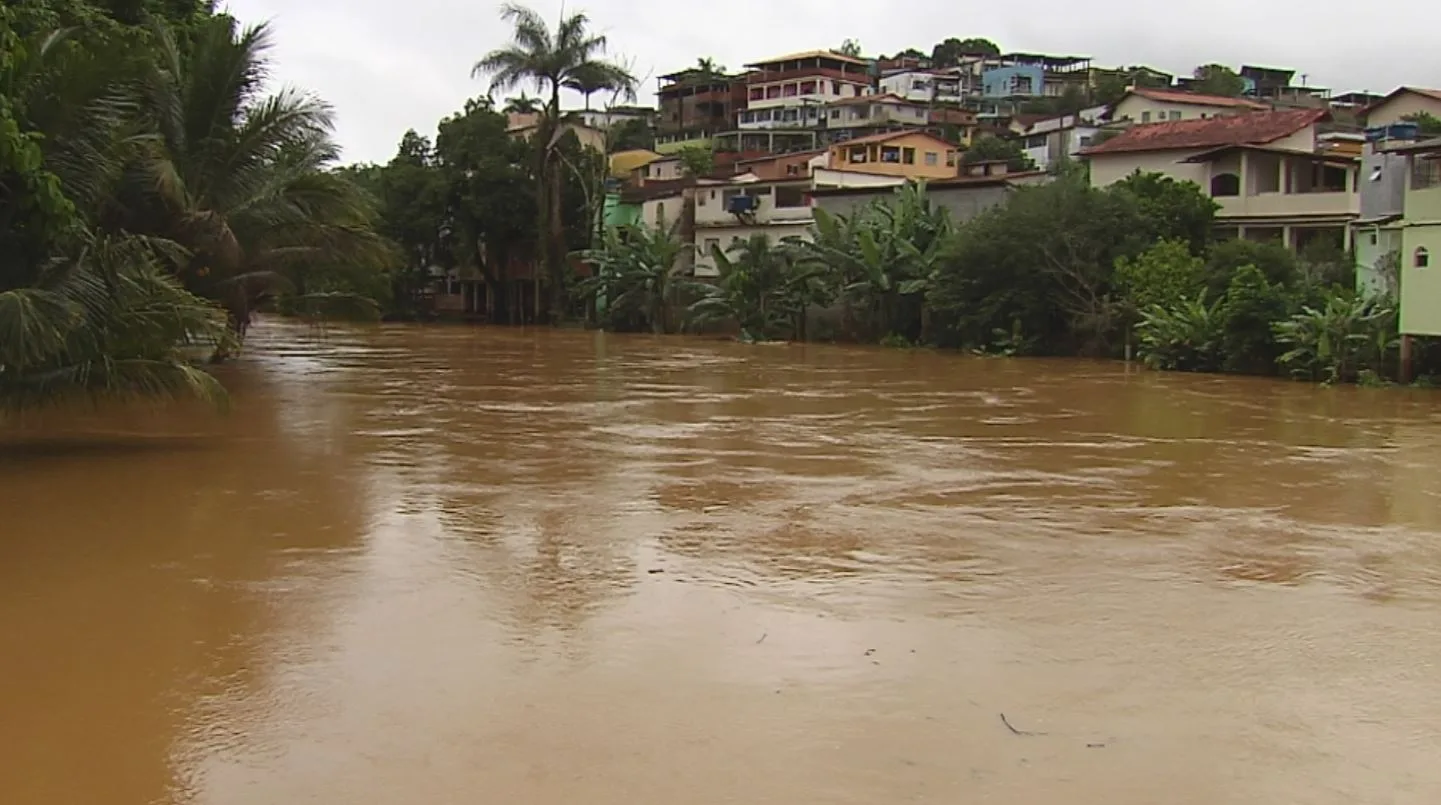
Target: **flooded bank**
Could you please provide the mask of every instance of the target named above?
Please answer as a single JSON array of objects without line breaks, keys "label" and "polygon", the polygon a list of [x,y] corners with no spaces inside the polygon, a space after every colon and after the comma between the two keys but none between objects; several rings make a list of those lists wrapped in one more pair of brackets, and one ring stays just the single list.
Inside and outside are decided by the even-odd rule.
[{"label": "flooded bank", "polygon": [[226,417],[192,408],[46,412],[0,430],[0,802],[10,805],[169,803],[807,803],[1435,803],[1441,793],[1441,395],[1232,378],[1136,373],[1109,362],[971,359],[948,354],[808,345],[759,346],[575,332],[402,326],[310,333],[267,322],[243,362],[224,368],[235,409]]}]

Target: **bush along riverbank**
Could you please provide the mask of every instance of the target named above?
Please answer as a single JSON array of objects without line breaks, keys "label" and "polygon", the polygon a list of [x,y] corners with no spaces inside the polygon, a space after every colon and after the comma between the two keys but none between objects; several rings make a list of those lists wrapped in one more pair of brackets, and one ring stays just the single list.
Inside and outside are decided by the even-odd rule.
[{"label": "bush along riverbank", "polygon": [[[923,184],[901,187],[892,198],[840,216],[818,209],[810,238],[771,243],[759,235],[713,254],[721,276],[709,283],[684,276],[677,232],[634,227],[614,230],[582,255],[597,271],[577,288],[605,329],[662,333],[695,332],[725,322],[745,339],[843,340],[890,345],[925,345],[1003,355],[1131,357],[1157,370],[1276,375],[1319,382],[1380,384],[1396,380],[1400,368],[1393,266],[1384,290],[1367,297],[1356,293],[1355,261],[1335,242],[1315,238],[1298,255],[1275,243],[1213,238],[1216,205],[1194,185],[1154,174],[1137,174],[1106,189],[1096,189],[1076,170],[1042,186],[1020,188],[1002,205],[960,224],[927,198]],[[1422,341],[1413,357],[1420,372],[1441,373],[1441,352]]]}]

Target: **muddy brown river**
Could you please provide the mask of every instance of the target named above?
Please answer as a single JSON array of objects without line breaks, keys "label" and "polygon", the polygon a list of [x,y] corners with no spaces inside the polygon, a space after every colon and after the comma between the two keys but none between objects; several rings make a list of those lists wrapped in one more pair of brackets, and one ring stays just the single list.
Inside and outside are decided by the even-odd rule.
[{"label": "muddy brown river", "polygon": [[1344,803],[1441,803],[1441,392],[1325,388],[1268,380],[1136,373],[1117,363],[999,359],[833,346],[765,346],[573,332],[402,326],[316,331],[270,322],[258,328],[246,359],[223,370],[235,400],[226,416],[191,407],[50,411],[6,425],[0,438],[0,803],[7,805],[260,805],[860,803]]}]

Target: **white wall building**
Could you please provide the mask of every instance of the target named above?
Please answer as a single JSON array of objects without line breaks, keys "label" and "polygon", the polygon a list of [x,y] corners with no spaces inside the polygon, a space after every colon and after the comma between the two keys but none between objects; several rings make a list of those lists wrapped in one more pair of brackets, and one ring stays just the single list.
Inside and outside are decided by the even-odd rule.
[{"label": "white wall building", "polygon": [[884,94],[891,94],[912,102],[925,104],[933,101],[945,103],[959,103],[963,100],[961,78],[957,73],[938,70],[917,70],[891,72],[879,79],[879,93]]}]

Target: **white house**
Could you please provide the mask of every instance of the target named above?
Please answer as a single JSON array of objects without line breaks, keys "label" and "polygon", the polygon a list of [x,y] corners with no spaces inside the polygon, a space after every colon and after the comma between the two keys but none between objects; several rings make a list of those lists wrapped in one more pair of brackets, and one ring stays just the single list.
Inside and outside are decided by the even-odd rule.
[{"label": "white house", "polygon": [[1090,146],[1100,129],[1098,120],[1104,112],[1103,106],[1073,114],[1056,116],[1031,122],[1018,135],[1022,149],[1035,163],[1039,170],[1045,170],[1060,160],[1077,158],[1082,150]]},{"label": "white house", "polygon": [[893,95],[915,103],[927,104],[932,102],[951,103],[960,103],[963,99],[961,77],[953,71],[914,69],[892,72],[879,78],[879,93]]},{"label": "white house", "polygon": [[1080,152],[1089,163],[1092,184],[1102,188],[1137,172],[1157,172],[1179,180],[1194,182],[1220,206],[1216,216],[1217,229],[1224,235],[1260,240],[1274,240],[1299,251],[1315,236],[1333,237],[1337,246],[1349,245],[1349,225],[1359,214],[1358,158],[1321,147],[1316,125],[1329,117],[1325,110],[1303,109],[1264,112],[1133,126],[1117,136]]},{"label": "white house", "polygon": [[1135,87],[1129,90],[1112,108],[1109,118],[1112,122],[1127,121],[1140,124],[1168,121],[1198,119],[1270,110],[1268,105],[1250,99],[1207,95],[1182,91]]}]

